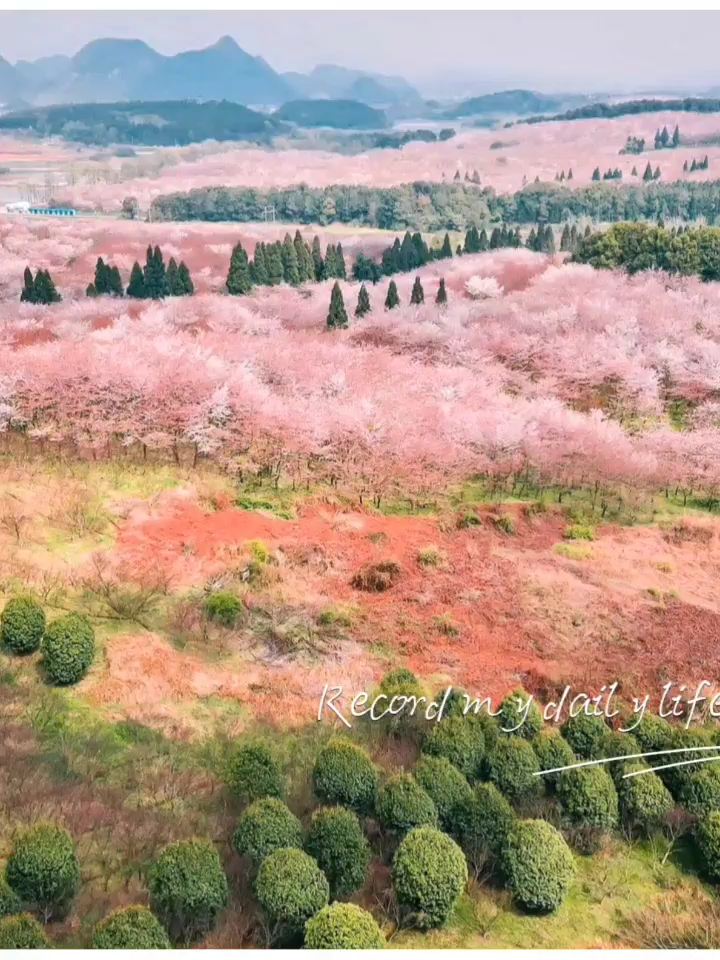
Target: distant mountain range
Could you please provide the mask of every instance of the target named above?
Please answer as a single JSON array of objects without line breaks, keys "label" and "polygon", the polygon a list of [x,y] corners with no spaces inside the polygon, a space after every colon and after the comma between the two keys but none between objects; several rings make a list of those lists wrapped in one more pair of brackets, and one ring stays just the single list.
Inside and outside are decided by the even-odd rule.
[{"label": "distant mountain range", "polygon": [[318,66],[309,74],[276,72],[263,58],[250,55],[227,35],[207,48],[164,56],[139,39],[98,39],[87,44],[72,57],[59,55],[12,64],[0,57],[0,101],[7,109],[54,104],[101,102],[129,100],[228,100],[249,106],[272,107],[294,99],[323,98],[356,100],[374,107],[396,107],[400,104],[419,105],[423,102],[419,93],[403,79],[327,65]]}]

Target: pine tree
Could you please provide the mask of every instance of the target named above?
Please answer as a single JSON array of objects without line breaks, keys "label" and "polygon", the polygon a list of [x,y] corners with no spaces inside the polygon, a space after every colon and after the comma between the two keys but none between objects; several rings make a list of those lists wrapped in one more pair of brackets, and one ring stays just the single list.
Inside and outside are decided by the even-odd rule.
[{"label": "pine tree", "polygon": [[98,297],[97,291],[93,283],[90,283],[86,288],[86,297]]},{"label": "pine tree", "polygon": [[426,264],[430,258],[428,246],[423,239],[421,233],[417,232],[411,238],[415,254],[414,261],[414,266],[422,266]]},{"label": "pine tree", "polygon": [[675,148],[679,146],[680,140],[680,136],[679,127],[676,123],[672,137],[672,147]]},{"label": "pine tree", "polygon": [[593,172],[592,176],[592,180],[595,181],[599,181],[601,178],[600,171],[599,167],[596,167]]},{"label": "pine tree", "polygon": [[500,246],[500,239],[501,235],[498,227],[494,227],[492,231],[490,236],[489,247],[491,250],[496,249]]},{"label": "pine tree", "polygon": [[412,305],[420,305],[424,303],[424,293],[419,276],[416,276],[411,292],[410,303]]},{"label": "pine tree", "polygon": [[661,176],[661,172],[659,166],[656,166],[656,168],[653,174],[652,179],[656,180],[660,178]]},{"label": "pine tree", "polygon": [[683,172],[687,173],[688,171],[688,165],[687,160],[685,160],[683,166]]},{"label": "pine tree", "polygon": [[25,267],[24,274],[24,282],[20,297],[21,302],[35,303],[34,281],[32,273],[28,265]]},{"label": "pine tree", "polygon": [[447,304],[448,300],[445,284],[444,278],[440,278],[439,284],[435,300],[435,303],[441,306]]},{"label": "pine tree", "polygon": [[569,226],[566,222],[561,233],[560,246],[560,252],[567,252],[570,248],[570,230]]},{"label": "pine tree", "polygon": [[123,287],[121,275],[118,267],[113,265],[114,266],[109,267],[107,272],[108,290],[109,294],[118,297],[123,297]]},{"label": "pine tree", "polygon": [[312,257],[314,269],[314,276],[316,281],[322,281],[325,277],[324,261],[322,256],[319,237],[317,235],[313,238],[312,245]]},{"label": "pine tree", "polygon": [[362,283],[358,295],[358,299],[355,311],[355,316],[360,318],[371,311],[371,305],[368,293],[364,283]]},{"label": "pine tree", "polygon": [[486,252],[489,247],[489,242],[486,230],[484,227],[480,232],[478,239],[478,252]]},{"label": "pine tree", "polygon": [[100,257],[96,260],[94,283],[94,287],[97,295],[103,295],[109,293],[109,288],[108,271],[102,257]]},{"label": "pine tree", "polygon": [[473,225],[467,230],[465,238],[464,248],[464,252],[470,254],[481,252],[480,243],[480,238],[476,226]]},{"label": "pine tree", "polygon": [[663,148],[667,147],[670,140],[670,136],[668,131],[667,126],[664,126],[660,136],[660,141]]},{"label": "pine tree", "polygon": [[166,275],[169,296],[179,296],[178,271],[177,264],[173,256],[171,257],[168,263]]},{"label": "pine tree", "polygon": [[32,286],[32,290],[33,298],[31,302],[45,305],[49,305],[63,300],[56,288],[49,271],[40,269],[36,273]]},{"label": "pine tree", "polygon": [[264,247],[265,258],[265,263],[267,271],[267,283],[272,286],[278,285],[282,283],[284,279],[284,274],[281,251],[281,244],[277,242]]},{"label": "pine tree", "polygon": [[327,244],[324,261],[324,275],[326,279],[337,277],[336,266],[336,257],[335,246],[332,244]]},{"label": "pine tree", "polygon": [[314,279],[308,271],[307,268],[305,244],[304,243],[299,229],[297,229],[293,241],[298,268],[299,283],[305,283],[307,280]]},{"label": "pine tree", "polygon": [[296,249],[290,235],[286,234],[282,244],[281,251],[283,270],[283,274],[285,282],[293,286],[299,285],[300,281],[299,267],[297,257]]},{"label": "pine tree", "polygon": [[567,179],[568,181],[573,179],[573,173],[572,168],[569,168],[567,176]]},{"label": "pine tree", "polygon": [[145,297],[152,299],[161,299],[169,295],[169,290],[163,257],[159,245],[154,248],[149,245],[146,255],[146,264],[144,270],[144,283]]},{"label": "pine tree", "polygon": [[329,311],[327,318],[327,326],[331,329],[347,327],[348,323],[348,319],[345,307],[342,292],[339,283],[336,281],[332,287]]},{"label": "pine tree", "polygon": [[250,278],[252,283],[258,285],[267,285],[269,281],[265,243],[258,242],[255,247],[253,260],[250,265]]},{"label": "pine tree", "polygon": [[406,272],[418,265],[416,259],[416,249],[409,231],[406,231],[400,246],[400,272]]},{"label": "pine tree", "polygon": [[399,305],[399,298],[397,286],[394,280],[391,280],[389,284],[384,306],[387,310],[393,309]]},{"label": "pine tree", "polygon": [[226,282],[226,287],[229,294],[234,295],[247,295],[251,290],[253,285],[250,270],[250,266],[247,253],[239,241],[233,248],[230,261]]},{"label": "pine tree", "polygon": [[662,148],[662,144],[661,135],[659,129],[655,132],[654,143],[654,148],[657,150]]},{"label": "pine tree", "polygon": [[335,264],[336,276],[340,279],[346,279],[347,275],[346,265],[343,251],[341,243],[338,243],[335,249]]},{"label": "pine tree", "polygon": [[462,246],[459,242],[456,247],[455,255],[459,257],[463,255],[463,248]]},{"label": "pine tree", "polygon": [[440,251],[439,258],[452,258],[452,249],[449,234],[446,232]]},{"label": "pine tree", "polygon": [[526,245],[527,249],[534,250],[536,249],[536,233],[534,227],[532,227],[529,233],[526,241]]},{"label": "pine tree", "polygon": [[633,166],[631,173],[631,176],[635,176],[634,177],[638,176],[637,166]]},{"label": "pine tree", "polygon": [[188,268],[184,261],[181,261],[178,268],[178,284],[180,292],[179,295],[186,296],[190,296],[194,294],[194,285]]},{"label": "pine tree", "polygon": [[142,269],[137,261],[135,261],[131,270],[128,287],[126,292],[128,297],[139,298],[145,298],[145,288],[144,277]]},{"label": "pine tree", "polygon": [[547,224],[544,231],[543,250],[549,254],[554,255],[556,251],[554,236],[554,232],[551,226]]},{"label": "pine tree", "polygon": [[650,182],[653,178],[653,173],[652,168],[649,161],[648,161],[642,178],[644,182]]}]

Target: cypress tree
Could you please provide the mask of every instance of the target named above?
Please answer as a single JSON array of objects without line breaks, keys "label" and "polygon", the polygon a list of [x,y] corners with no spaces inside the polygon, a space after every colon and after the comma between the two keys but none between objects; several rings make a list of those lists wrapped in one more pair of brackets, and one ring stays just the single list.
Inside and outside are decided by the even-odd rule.
[{"label": "cypress tree", "polygon": [[252,288],[252,281],[247,253],[239,241],[233,248],[230,261],[226,283],[226,287],[230,295],[244,295],[249,293]]},{"label": "cypress tree", "polygon": [[303,283],[312,277],[307,273],[305,254],[305,245],[299,230],[297,228],[293,241],[298,268],[299,283]]},{"label": "cypress tree", "polygon": [[466,233],[464,247],[464,252],[470,254],[481,252],[480,239],[476,226],[471,226]]},{"label": "cypress tree", "polygon": [[500,245],[500,231],[496,226],[491,233],[489,245],[490,250],[497,249]]},{"label": "cypress tree", "polygon": [[296,286],[300,284],[300,277],[296,249],[290,235],[286,234],[282,244],[281,252],[283,269],[284,280],[291,285]]},{"label": "cypress tree", "polygon": [[401,270],[401,247],[399,239],[396,237],[391,247],[387,248],[383,251],[381,262],[382,266],[382,272],[386,275],[391,275]]},{"label": "cypress tree", "polygon": [[324,277],[327,279],[337,277],[337,273],[335,247],[333,244],[327,244],[324,261]]},{"label": "cypress tree", "polygon": [[555,254],[556,250],[554,236],[554,232],[550,224],[547,224],[544,232],[543,251],[549,254]]},{"label": "cypress tree", "polygon": [[93,283],[90,283],[86,288],[86,297],[97,297],[97,292],[95,287]]},{"label": "cypress tree", "polygon": [[277,243],[273,243],[264,247],[265,258],[265,262],[267,270],[267,283],[272,286],[281,284],[284,279],[284,273],[281,252],[281,244]]},{"label": "cypress tree", "polygon": [[532,227],[528,235],[526,242],[526,247],[531,250],[536,250],[536,233],[534,227]]},{"label": "cypress tree", "polygon": [[644,182],[650,182],[653,178],[653,172],[649,161],[648,161],[642,178]]},{"label": "cypress tree", "polygon": [[173,256],[171,257],[168,263],[166,275],[169,296],[176,296],[180,295],[179,291],[178,276],[178,271],[177,264]]},{"label": "cypress tree", "polygon": [[418,231],[412,237],[412,241],[415,253],[415,266],[421,266],[426,264],[430,258],[429,250],[427,245]]},{"label": "cypress tree", "polygon": [[123,286],[120,272],[117,266],[110,266],[107,271],[108,291],[112,296],[121,297],[123,296]]},{"label": "cypress tree", "polygon": [[397,287],[395,281],[391,280],[389,284],[384,306],[389,310],[393,309],[399,305],[399,297]]},{"label": "cypress tree", "polygon": [[324,261],[322,256],[319,237],[317,235],[313,238],[312,245],[312,250],[311,250],[314,269],[314,276],[316,281],[322,281],[325,277]]},{"label": "cypress tree", "polygon": [[435,300],[436,304],[442,306],[448,303],[448,299],[445,284],[444,278],[440,278],[439,284]]},{"label": "cypress tree", "polygon": [[419,276],[416,276],[411,292],[410,305],[420,305],[424,303],[424,293]]},{"label": "cypress tree", "polygon": [[631,171],[631,176],[635,176],[634,177],[638,176],[638,173],[637,168],[634,164]]},{"label": "cypress tree", "polygon": [[143,272],[138,262],[135,261],[131,270],[128,287],[126,292],[128,297],[139,298],[145,298],[145,285]]},{"label": "cypress tree", "polygon": [[406,231],[400,246],[400,266],[399,268],[401,272],[406,272],[418,265],[416,261],[416,249],[409,231]]},{"label": "cypress tree", "polygon": [[101,256],[96,261],[94,284],[95,290],[97,295],[103,295],[109,293],[108,270]]},{"label": "cypress tree", "polygon": [[259,243],[255,246],[254,258],[250,266],[250,276],[251,282],[260,285],[268,285],[269,279],[265,244]]},{"label": "cypress tree", "polygon": [[670,136],[668,131],[667,126],[664,126],[660,136],[661,147],[666,147],[670,141]]},{"label": "cypress tree", "polygon": [[152,299],[161,299],[168,295],[169,291],[164,261],[159,245],[154,248],[149,245],[146,255],[146,264],[144,270],[144,281],[145,297]]},{"label": "cypress tree", "polygon": [[35,295],[33,273],[27,265],[24,271],[24,282],[20,297],[20,302],[36,303]]},{"label": "cypress tree", "polygon": [[62,298],[56,289],[55,285],[50,275],[49,271],[39,269],[36,273],[32,288],[33,298],[32,302],[45,305],[60,302]]},{"label": "cypress tree", "polygon": [[676,123],[672,137],[672,147],[675,148],[679,146],[680,140],[679,126]]},{"label": "cypress tree", "polygon": [[194,285],[188,268],[184,261],[181,261],[178,268],[178,284],[181,296],[189,296],[194,294]]},{"label": "cypress tree", "polygon": [[440,253],[439,257],[443,259],[452,257],[452,249],[449,235],[446,231]]},{"label": "cypress tree", "polygon": [[462,246],[459,242],[456,247],[456,251],[455,252],[457,256],[462,256],[463,254],[463,248]]},{"label": "cypress tree", "polygon": [[593,172],[592,175],[592,180],[595,181],[599,181],[601,178],[600,171],[599,167],[596,167]]},{"label": "cypress tree", "polygon": [[341,243],[338,243],[335,250],[335,264],[336,276],[340,279],[346,279],[347,276],[345,259]]},{"label": "cypress tree", "polygon": [[659,166],[660,165],[656,166],[656,167],[652,177],[652,179],[656,180],[660,178],[661,174],[661,172]]},{"label": "cypress tree", "polygon": [[345,307],[342,292],[339,283],[336,281],[332,287],[329,311],[327,318],[327,326],[331,329],[347,327],[348,323],[348,319]]},{"label": "cypress tree", "polygon": [[371,310],[371,305],[368,293],[364,283],[360,287],[355,313],[355,317],[362,317]]},{"label": "cypress tree", "polygon": [[565,252],[570,250],[570,230],[569,226],[566,222],[561,233],[560,246],[560,251]]}]

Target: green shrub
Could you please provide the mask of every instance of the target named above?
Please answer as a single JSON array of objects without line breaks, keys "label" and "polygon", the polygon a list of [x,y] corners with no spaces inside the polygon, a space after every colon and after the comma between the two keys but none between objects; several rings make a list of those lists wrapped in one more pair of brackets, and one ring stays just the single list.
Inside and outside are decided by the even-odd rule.
[{"label": "green shrub", "polygon": [[257,898],[269,921],[292,930],[302,930],[305,923],[328,903],[329,895],[328,881],[313,858],[300,850],[287,848],[274,851],[261,864],[255,886]]},{"label": "green shrub", "polygon": [[312,817],[306,842],[306,850],[316,861],[328,880],[331,899],[348,896],[364,885],[370,860],[370,848],[356,814],[342,806],[316,810]]},{"label": "green shrub", "polygon": [[471,788],[465,777],[446,758],[423,755],[415,767],[414,775],[416,780],[427,793],[435,804],[441,826],[448,832],[454,834],[458,832],[465,803],[471,795]]},{"label": "green shrub", "polygon": [[[625,824],[631,828],[648,835],[661,826],[674,806],[673,798],[661,780],[655,773],[647,772],[638,776],[626,777],[616,781],[621,815]],[[642,769],[651,771],[645,762],[628,762],[625,766],[624,774],[633,773]]]},{"label": "green shrub", "polygon": [[[693,728],[689,729],[683,726],[672,726],[667,748],[676,749],[691,747],[710,746],[714,744],[714,731],[710,728]],[[693,775],[700,767],[689,762],[682,766],[658,771],[658,774],[676,799],[680,799],[685,789],[689,784]],[[657,765],[661,765],[665,763],[683,763],[687,761],[694,761],[710,755],[710,751],[687,751],[654,758]]]},{"label": "green shrub", "polygon": [[95,638],[93,629],[87,617],[74,613],[70,613],[52,622],[47,628],[42,644],[43,666],[47,679],[52,683],[58,685],[70,685],[76,683],[85,676],[94,659],[95,653]]},{"label": "green shrub", "polygon": [[21,914],[0,919],[0,950],[48,949],[52,946],[43,928],[38,921],[28,914]]},{"label": "green shrub", "polygon": [[581,712],[574,717],[569,717],[562,728],[562,733],[575,754],[582,759],[597,759],[600,755],[600,746],[603,739],[608,733],[607,725],[602,717],[589,715]]},{"label": "green shrub", "polygon": [[706,874],[714,883],[720,881],[720,812],[712,812],[700,821],[695,834],[697,846],[701,855],[703,867]]},{"label": "green shrub", "polygon": [[423,752],[435,756],[445,757],[469,779],[477,778],[480,774],[485,753],[485,745],[483,731],[479,724],[468,721],[465,717],[451,715],[433,725],[423,744]]},{"label": "green shrub", "polygon": [[604,831],[615,829],[618,824],[618,796],[612,778],[604,768],[598,766],[572,769],[563,772],[558,781],[557,793],[565,818],[574,826]]},{"label": "green shrub", "polygon": [[379,821],[385,829],[399,834],[404,834],[414,827],[437,824],[437,811],[433,800],[411,775],[402,773],[391,777],[383,784],[378,793],[376,808],[376,814]]},{"label": "green shrub", "polygon": [[516,524],[514,518],[507,514],[501,514],[491,518],[493,523],[498,530],[508,535],[514,535],[516,532]]},{"label": "green shrub", "polygon": [[448,920],[468,880],[467,867],[462,851],[449,836],[432,827],[420,827],[412,830],[400,843],[393,860],[392,877],[399,906],[414,925],[422,929],[442,926]]},{"label": "green shrub", "polygon": [[304,946],[308,949],[340,950],[355,949],[360,950],[383,949],[386,944],[385,938],[376,921],[370,913],[358,906],[347,903],[334,903],[325,907],[314,917],[307,922]]},{"label": "green shrub", "polygon": [[[626,756],[632,756],[642,753],[638,741],[630,734],[617,731],[609,731],[602,740],[600,744],[600,756],[604,758],[618,758]],[[633,761],[622,761],[618,761],[608,764],[606,768],[616,782],[623,777],[627,764]]]},{"label": "green shrub", "polygon": [[204,606],[206,615],[209,619],[229,628],[234,626],[239,618],[243,609],[243,605],[240,599],[228,591],[217,591],[212,593],[205,599]]},{"label": "green shrub", "polygon": [[[531,742],[538,759],[539,766],[542,771],[555,769],[573,764],[577,760],[569,744],[556,729],[542,730]],[[545,784],[552,788],[556,786],[561,773],[544,774],[542,778]]]},{"label": "green shrub", "polygon": [[588,524],[581,524],[578,523],[567,526],[563,535],[565,539],[575,540],[595,541],[595,531],[594,527]]},{"label": "green shrub", "polygon": [[543,729],[542,715],[535,702],[525,690],[517,689],[504,698],[501,704],[498,719],[500,731],[531,740]]},{"label": "green shrub", "polygon": [[263,743],[241,745],[231,757],[227,767],[227,781],[233,793],[244,803],[267,797],[281,798],[284,792],[282,777],[278,764],[270,750]]},{"label": "green shrub", "polygon": [[80,871],[72,838],[66,830],[52,823],[38,823],[18,836],[6,867],[6,878],[10,887],[23,902],[39,909],[47,920],[54,916],[64,916],[80,884]]},{"label": "green shrub", "polygon": [[428,545],[417,552],[417,560],[420,565],[424,567],[430,567],[435,568],[447,565],[447,558],[443,551],[434,545]]},{"label": "green shrub", "polygon": [[239,855],[246,855],[258,865],[269,853],[279,848],[294,847],[300,848],[302,844],[302,828],[299,820],[281,800],[271,797],[266,797],[252,803],[242,814],[233,837],[233,844]]},{"label": "green shrub", "polygon": [[5,647],[13,653],[23,655],[37,651],[40,647],[46,624],[45,614],[39,603],[29,596],[18,596],[10,599],[3,610],[0,619],[0,636]]},{"label": "green shrub", "polygon": [[492,862],[500,853],[508,834],[516,819],[512,807],[493,783],[480,783],[474,789],[463,809],[460,837],[462,846],[470,862],[478,869],[488,861]]},{"label": "green shrub", "polygon": [[680,791],[679,801],[694,816],[703,817],[715,812],[720,812],[720,768],[714,763],[703,765],[691,773]]},{"label": "green shrub", "polygon": [[501,862],[507,885],[517,902],[529,911],[550,912],[558,908],[566,896],[575,874],[575,863],[571,852],[561,834],[545,820],[525,820],[516,823],[510,832],[502,851]]},{"label": "green shrub", "polygon": [[643,752],[662,750],[668,746],[672,732],[672,728],[668,721],[654,713],[645,713],[631,731]]},{"label": "green shrub", "polygon": [[151,907],[167,929],[173,942],[189,943],[207,932],[213,925],[218,915],[228,903],[228,884],[216,849],[210,841],[195,839],[172,843],[163,850],[149,871],[148,883]]},{"label": "green shrub", "polygon": [[530,743],[521,737],[511,736],[500,737],[487,759],[488,777],[511,802],[518,802],[539,794],[543,789],[542,778],[536,775],[540,769],[537,757]]},{"label": "green shrub", "polygon": [[22,909],[22,902],[19,897],[8,884],[4,876],[0,874],[0,918],[20,913]]},{"label": "green shrub", "polygon": [[166,932],[158,920],[149,909],[143,906],[131,906],[115,911],[95,926],[92,942],[92,949],[123,949],[127,950],[142,949],[149,950],[170,949],[171,945]]},{"label": "green shrub", "polygon": [[377,787],[377,772],[369,756],[363,749],[344,739],[334,737],[318,754],[313,771],[313,785],[316,796],[325,804],[347,806],[361,813],[370,813],[374,806]]},{"label": "green shrub", "polygon": [[[408,668],[398,668],[387,673],[373,693],[372,698],[383,696],[387,698],[381,705],[385,708],[389,707],[393,697],[420,698],[425,694],[417,677]],[[374,732],[379,731],[386,735],[391,733],[397,736],[410,736],[417,740],[424,734],[427,725],[421,711],[416,711],[413,715],[410,711],[413,701],[408,698],[408,704],[399,714],[383,716],[379,721],[370,721]]]}]

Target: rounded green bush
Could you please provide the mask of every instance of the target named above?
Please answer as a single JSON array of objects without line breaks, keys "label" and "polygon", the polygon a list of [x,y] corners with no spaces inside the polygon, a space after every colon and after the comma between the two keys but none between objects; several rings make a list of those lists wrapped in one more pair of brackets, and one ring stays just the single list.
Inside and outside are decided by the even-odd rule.
[{"label": "rounded green bush", "polygon": [[422,751],[433,756],[445,757],[469,779],[474,779],[480,775],[485,749],[484,736],[480,724],[469,722],[465,717],[452,715],[433,725],[423,744]]},{"label": "rounded green bush", "polygon": [[233,837],[233,844],[239,855],[246,855],[258,865],[270,853],[277,849],[289,847],[302,847],[302,828],[299,820],[283,802],[273,797],[266,797],[252,803],[242,814]]},{"label": "rounded green bush", "polygon": [[386,944],[385,938],[373,916],[367,911],[353,904],[345,903],[334,903],[325,907],[314,917],[307,922],[304,945],[306,949],[344,950],[349,949],[383,949]]},{"label": "rounded green bush", "polygon": [[536,775],[540,770],[536,754],[530,743],[521,737],[505,736],[499,738],[493,750],[487,758],[488,777],[511,802],[516,802],[538,795],[544,788],[542,778]]},{"label": "rounded green bush", "polygon": [[[636,755],[642,753],[639,743],[632,735],[613,730],[608,732],[600,744],[600,756],[604,758],[617,758]],[[605,767],[616,782],[623,777],[627,764],[633,762],[616,760]]]},{"label": "rounded green bush", "polygon": [[402,773],[391,777],[383,784],[378,793],[376,808],[377,819],[386,830],[402,834],[417,826],[437,824],[437,811],[433,801],[428,794],[411,775]]},{"label": "rounded green bush", "polygon": [[471,795],[470,785],[460,771],[445,758],[424,755],[419,759],[414,771],[415,779],[430,797],[435,805],[441,826],[448,832],[454,834],[459,833],[464,805]]},{"label": "rounded green bush", "polygon": [[328,880],[331,898],[339,898],[348,896],[364,885],[370,860],[370,847],[355,813],[343,807],[316,809],[311,821],[306,842],[306,850],[316,861]]},{"label": "rounded green bush", "polygon": [[243,609],[243,604],[237,596],[227,591],[217,591],[212,593],[205,599],[204,606],[206,617],[228,628],[235,625]]},{"label": "rounded green bush", "polygon": [[264,912],[271,923],[279,924],[292,930],[302,930],[307,921],[328,904],[329,888],[327,879],[313,858],[301,850],[287,848],[274,851],[261,864],[255,886],[257,898]]},{"label": "rounded green bush", "polygon": [[[398,668],[386,674],[373,694],[373,698],[384,695],[388,699],[378,703],[378,712],[382,709],[388,707],[393,697],[421,698],[424,692],[419,680],[414,673],[406,668]],[[416,710],[414,714],[410,712],[411,700],[402,712],[392,715],[388,714],[377,721],[371,721],[373,728],[387,734],[410,736],[417,740],[424,733],[427,725],[421,710]]]},{"label": "rounded green bush", "polygon": [[77,683],[85,676],[94,659],[95,653],[95,638],[93,629],[87,617],[74,613],[70,613],[52,622],[47,628],[42,644],[43,666],[47,679],[52,683],[58,685],[69,685]]},{"label": "rounded green bush", "polygon": [[167,933],[152,912],[144,906],[137,905],[116,910],[96,925],[93,935],[92,949],[124,949],[128,950],[141,949],[151,950],[170,949],[171,945]]},{"label": "rounded green bush", "polygon": [[[705,747],[715,744],[713,728],[687,728],[683,726],[672,726],[667,748],[679,750],[690,747]],[[693,776],[703,765],[696,765],[688,762],[683,766],[658,771],[658,774],[676,799],[681,800],[682,794],[690,783]],[[696,760],[710,755],[710,751],[687,751],[654,758],[654,765],[661,765],[665,763],[679,763]]]},{"label": "rounded green bush", "polygon": [[0,874],[0,918],[20,913],[22,909],[22,902],[19,897],[8,884],[4,876]]},{"label": "rounded green bush", "polygon": [[575,754],[582,759],[597,759],[600,755],[600,746],[609,729],[603,717],[590,715],[581,712],[574,717],[570,717],[561,728],[561,732]]},{"label": "rounded green bush", "polygon": [[372,811],[375,801],[378,777],[376,769],[367,753],[361,748],[347,740],[340,738],[332,738],[318,754],[313,771],[313,785],[316,796],[325,804],[347,806],[361,813],[368,813]]},{"label": "rounded green bush", "polygon": [[47,937],[43,928],[39,922],[29,914],[21,914],[0,919],[0,950],[49,949],[52,945]]},{"label": "rounded green bush", "polygon": [[628,826],[648,835],[661,826],[674,806],[673,798],[659,777],[643,762],[628,762],[625,766],[625,775],[641,770],[649,771],[637,776],[622,778],[616,782],[622,819]]},{"label": "rounded green bush", "polygon": [[558,908],[566,896],[575,874],[575,863],[571,851],[560,833],[546,821],[538,820],[518,821],[510,832],[502,851],[501,862],[507,885],[517,902],[529,911],[550,912]]},{"label": "rounded green bush", "polygon": [[173,942],[188,943],[207,932],[213,925],[218,915],[227,904],[228,896],[228,884],[216,849],[210,841],[194,839],[187,841],[179,841],[166,846],[149,870],[148,883],[151,908],[167,929]]},{"label": "rounded green bush", "polygon": [[720,767],[714,763],[708,763],[691,773],[680,791],[679,802],[694,816],[703,817],[715,812],[720,812]]},{"label": "rounded green bush", "polygon": [[478,868],[498,856],[510,830],[516,819],[515,814],[509,802],[492,783],[481,783],[475,787],[464,808],[460,836],[462,846],[470,862]]},{"label": "rounded green bush", "polygon": [[228,763],[226,779],[233,793],[245,804],[266,797],[281,798],[284,792],[282,776],[278,764],[270,750],[262,743],[241,745],[231,757]]},{"label": "rounded green bush", "polygon": [[392,878],[399,905],[415,925],[422,929],[427,929],[441,926],[447,921],[464,889],[468,878],[467,865],[462,851],[449,836],[432,827],[420,827],[412,830],[400,843],[393,861]]},{"label": "rounded green bush", "polygon": [[[548,729],[543,731],[531,741],[536,754],[541,771],[552,770],[572,764],[577,760],[569,744],[556,729]],[[559,771],[558,773],[543,774],[542,779],[544,783],[552,789],[556,786],[560,775]]]},{"label": "rounded green bush", "polygon": [[531,740],[543,729],[543,721],[541,712],[531,695],[520,688],[507,695],[501,703],[498,718],[497,717],[501,732]]},{"label": "rounded green bush", "polygon": [[645,713],[630,732],[644,752],[662,750],[668,746],[673,729],[667,720],[653,713]]},{"label": "rounded green bush", "polygon": [[27,905],[32,905],[42,912],[47,919],[64,916],[80,884],[80,872],[73,839],[66,830],[52,823],[45,822],[36,824],[19,835],[7,863],[6,876],[8,884],[17,896]]},{"label": "rounded green bush", "polygon": [[695,838],[702,860],[703,867],[706,874],[714,883],[720,881],[720,812],[713,812],[701,820],[697,827]]},{"label": "rounded green bush", "polygon": [[558,781],[557,793],[565,818],[574,826],[602,831],[608,831],[616,828],[618,824],[618,798],[616,788],[610,775],[604,768],[598,766],[573,769],[563,772]]},{"label": "rounded green bush", "polygon": [[45,629],[46,623],[45,613],[39,603],[30,596],[18,596],[10,599],[3,610],[0,619],[0,636],[5,647],[14,654],[23,655],[37,651],[40,646]]}]

